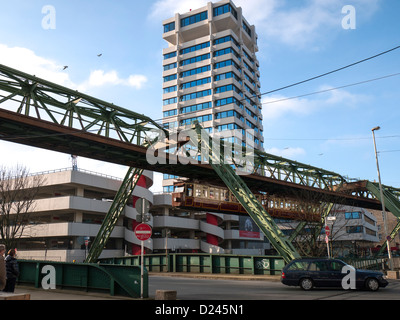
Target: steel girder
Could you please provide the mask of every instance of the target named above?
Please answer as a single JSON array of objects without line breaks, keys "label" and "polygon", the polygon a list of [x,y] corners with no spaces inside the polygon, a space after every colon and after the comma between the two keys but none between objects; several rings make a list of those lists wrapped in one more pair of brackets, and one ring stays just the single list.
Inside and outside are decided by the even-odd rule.
[{"label": "steel girder", "polygon": [[254,172],[255,172],[263,176],[271,177],[275,179],[294,183],[302,185],[326,190],[335,191],[348,181],[347,179],[341,175],[337,173],[284,158],[256,150],[254,150],[255,154]]},{"label": "steel girder", "polygon": [[[82,137],[86,134],[94,134],[143,147],[145,141],[154,138],[154,128],[168,137],[169,133],[149,117],[67,88],[0,64],[0,109],[9,110],[15,113],[76,130],[82,132]],[[250,177],[244,176],[244,180],[255,189],[272,188],[278,192],[282,192],[286,188],[295,188],[300,185],[311,192],[328,192],[333,200],[337,197],[346,196],[347,192],[347,186],[351,181],[336,173],[266,153],[255,150],[253,173]],[[202,166],[177,166],[179,173],[165,166],[154,166],[155,170],[162,170],[183,176],[210,177],[207,171],[198,172]],[[376,201],[370,191],[358,193],[350,200],[361,199],[361,204],[368,207],[373,206]],[[386,187],[396,199],[400,199],[400,189]],[[69,152],[68,142],[59,152]],[[77,137],[75,150],[79,144],[86,148]],[[4,140],[13,140],[3,134],[0,138]],[[13,130],[4,130],[13,138]],[[37,140],[45,140],[46,136],[34,138]],[[26,137],[32,137],[33,132],[27,132]],[[65,139],[60,139],[59,143],[65,143]],[[109,156],[105,161],[113,162]],[[29,144],[24,141],[18,140],[19,143]],[[99,147],[99,152],[104,153],[103,149]],[[41,146],[40,143],[30,145]],[[45,148],[51,148],[46,143]],[[147,136],[151,132],[152,137]],[[58,140],[53,137],[53,141]]]},{"label": "steel girder", "polygon": [[96,237],[91,246],[89,253],[85,260],[86,263],[96,263],[98,258],[103,250],[121,214],[125,208],[126,204],[132,193],[144,170],[142,169],[129,168],[127,173],[112,203],[108,212],[105,217],[98,233]]},{"label": "steel girder", "polygon": [[149,130],[163,130],[161,126],[146,116],[87,95],[8,67],[0,64],[0,107],[4,109],[51,122],[60,125],[65,126],[135,144],[142,145]]},{"label": "steel girder", "polygon": [[289,240],[283,233],[272,218],[267,212],[251,191],[243,181],[240,176],[236,174],[230,164],[225,163],[225,159],[223,151],[220,149],[219,155],[215,154],[215,148],[212,148],[210,141],[210,136],[201,132],[202,128],[200,124],[196,122],[195,127],[198,139],[199,140],[191,142],[195,145],[200,144],[204,149],[209,150],[210,164],[221,179],[233,194],[260,229],[283,258],[287,262],[300,257],[300,255]]},{"label": "steel girder", "polygon": [[[0,108],[41,120],[48,121],[57,125],[76,129],[82,132],[82,137],[86,133],[94,134],[141,146],[144,145],[145,139],[152,139],[161,132],[166,138],[167,145],[170,132],[164,129],[149,117],[115,105],[79,92],[50,82],[0,64]],[[315,191],[321,190],[336,193],[339,188],[348,182],[340,174],[255,150],[254,149],[253,177],[262,177],[279,182],[281,186],[280,190],[290,184],[311,188]],[[198,170],[189,165],[184,167],[177,165],[178,172],[172,173],[181,176],[189,176],[198,174]],[[14,137],[2,136],[1,139],[13,141]],[[164,166],[161,170],[173,172]],[[261,178],[259,185],[265,185]],[[25,140],[17,142],[28,144]],[[32,137],[31,131],[26,136]],[[42,137],[35,137],[36,141]],[[164,150],[158,150],[160,154]],[[249,182],[246,176],[245,180]]]},{"label": "steel girder", "polygon": [[[397,196],[393,193],[393,189],[391,190],[384,187],[386,186],[382,186],[383,190],[382,191],[384,199],[385,208],[393,214],[397,219],[397,223],[395,227],[389,235],[393,239],[397,234],[400,230],[400,202]],[[382,202],[379,186],[375,183],[367,181],[366,186],[367,190],[373,194],[378,200]],[[384,253],[383,252],[387,246],[387,242],[385,240],[377,255]]]}]

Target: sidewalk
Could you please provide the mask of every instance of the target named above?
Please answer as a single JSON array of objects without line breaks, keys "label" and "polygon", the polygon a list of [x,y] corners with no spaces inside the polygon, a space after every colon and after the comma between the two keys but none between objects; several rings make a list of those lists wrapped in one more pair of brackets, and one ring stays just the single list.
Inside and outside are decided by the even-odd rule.
[{"label": "sidewalk", "polygon": [[[32,286],[27,286],[21,285],[16,287],[15,292],[17,294],[30,294],[30,300],[91,300],[141,300],[132,298],[120,296],[112,296],[107,293],[99,293],[80,291],[66,289],[44,290],[40,288],[35,288]],[[188,278],[209,279],[253,281],[280,281],[280,275],[265,275],[223,274],[193,273],[182,272],[178,273],[169,272],[149,272],[149,281],[151,281],[151,277],[155,276],[166,277],[177,277]]]},{"label": "sidewalk", "polygon": [[17,286],[15,290],[15,294],[30,294],[30,300],[47,300],[45,301],[54,300],[76,300],[80,301],[85,300],[136,300],[133,298],[126,297],[120,296],[112,296],[106,293],[99,293],[80,291],[65,289],[51,289],[45,290],[41,288],[35,288],[31,286]]}]

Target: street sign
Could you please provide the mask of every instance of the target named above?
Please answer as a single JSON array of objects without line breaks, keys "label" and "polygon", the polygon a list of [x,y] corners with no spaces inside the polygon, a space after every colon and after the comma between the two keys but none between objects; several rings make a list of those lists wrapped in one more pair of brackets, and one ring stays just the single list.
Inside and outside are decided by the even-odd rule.
[{"label": "street sign", "polygon": [[140,214],[146,214],[149,212],[150,206],[150,202],[146,199],[142,198],[138,198],[140,199],[137,199],[135,206],[136,211]]},{"label": "street sign", "polygon": [[134,231],[136,238],[141,241],[145,241],[147,240],[151,237],[152,233],[152,228],[148,225],[143,223],[138,225],[137,225]]},{"label": "street sign", "polygon": [[329,236],[330,235],[330,231],[328,230],[325,231],[326,236]]},{"label": "street sign", "polygon": [[325,226],[325,231],[329,231],[330,230],[329,226]]}]

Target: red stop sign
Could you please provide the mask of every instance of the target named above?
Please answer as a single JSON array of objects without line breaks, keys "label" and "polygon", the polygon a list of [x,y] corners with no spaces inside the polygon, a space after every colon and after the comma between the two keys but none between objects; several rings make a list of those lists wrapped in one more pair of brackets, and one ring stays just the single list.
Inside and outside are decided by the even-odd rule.
[{"label": "red stop sign", "polygon": [[136,238],[141,241],[145,241],[147,240],[151,237],[152,233],[152,228],[148,225],[143,223],[138,225],[137,225],[134,231]]}]

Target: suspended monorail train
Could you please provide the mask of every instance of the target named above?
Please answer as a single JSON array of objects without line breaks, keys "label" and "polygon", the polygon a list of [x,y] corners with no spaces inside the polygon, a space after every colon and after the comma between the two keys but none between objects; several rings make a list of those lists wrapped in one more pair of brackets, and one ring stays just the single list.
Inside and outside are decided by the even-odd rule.
[{"label": "suspended monorail train", "polygon": [[[178,181],[174,183],[174,191],[172,194],[172,206],[177,208],[189,210],[206,211],[225,213],[233,213],[245,215],[247,212],[228,188],[208,184],[183,181]],[[306,213],[295,199],[283,198],[272,195],[256,193],[254,195],[271,217],[275,218],[295,220],[306,221],[320,221],[320,215],[309,212],[308,209]]]}]

